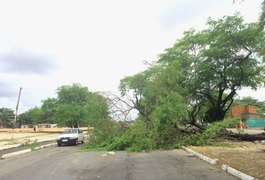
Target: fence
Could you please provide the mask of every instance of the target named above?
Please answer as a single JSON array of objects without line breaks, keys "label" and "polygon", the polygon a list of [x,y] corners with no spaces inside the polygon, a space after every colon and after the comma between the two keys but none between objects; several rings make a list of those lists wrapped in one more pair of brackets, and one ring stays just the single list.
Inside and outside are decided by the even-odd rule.
[{"label": "fence", "polygon": [[264,128],[265,126],[265,116],[263,115],[252,113],[242,113],[241,116],[241,118],[244,123],[246,128]]}]

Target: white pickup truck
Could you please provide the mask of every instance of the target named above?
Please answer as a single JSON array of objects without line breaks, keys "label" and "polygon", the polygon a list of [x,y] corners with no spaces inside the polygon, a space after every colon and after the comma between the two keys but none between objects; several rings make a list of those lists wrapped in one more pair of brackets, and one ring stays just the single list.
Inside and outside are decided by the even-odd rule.
[{"label": "white pickup truck", "polygon": [[68,128],[64,130],[57,138],[57,142],[58,146],[60,146],[64,144],[72,144],[77,145],[79,142],[84,143],[85,136],[82,130],[83,129],[75,128]]}]

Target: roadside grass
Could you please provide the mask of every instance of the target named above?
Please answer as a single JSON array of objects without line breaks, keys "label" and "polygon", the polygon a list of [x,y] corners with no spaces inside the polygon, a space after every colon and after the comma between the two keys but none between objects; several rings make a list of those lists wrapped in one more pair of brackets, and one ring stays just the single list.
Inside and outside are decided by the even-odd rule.
[{"label": "roadside grass", "polygon": [[36,138],[35,140],[25,139],[21,145],[23,147],[27,147],[31,149],[32,151],[36,149],[35,148],[39,146],[38,140]]},{"label": "roadside grass", "polygon": [[258,179],[265,179],[265,173],[264,169],[265,159],[264,155],[265,149],[265,145],[260,142],[262,141],[254,142],[235,140],[225,140],[223,141],[218,141],[215,143],[211,143],[206,145],[198,146],[187,146],[191,149],[199,153],[209,157],[213,159],[218,159],[218,163],[215,166],[219,168],[224,164],[229,166],[249,175]]},{"label": "roadside grass", "polygon": [[231,148],[235,148],[237,147],[233,144],[225,142],[214,142],[216,143],[211,143],[208,145],[213,146],[222,147]]},{"label": "roadside grass", "polygon": [[8,139],[4,138],[6,139],[0,139],[0,142],[6,142],[7,145],[10,145],[19,143],[20,142],[16,139]]}]

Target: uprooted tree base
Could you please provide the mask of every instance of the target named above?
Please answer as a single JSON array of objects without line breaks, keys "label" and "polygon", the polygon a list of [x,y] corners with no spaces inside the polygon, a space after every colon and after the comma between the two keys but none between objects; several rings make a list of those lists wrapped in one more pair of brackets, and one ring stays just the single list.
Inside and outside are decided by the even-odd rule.
[{"label": "uprooted tree base", "polygon": [[227,137],[238,140],[245,141],[258,141],[265,140],[265,133],[252,135],[248,134],[242,134],[232,133],[227,136]]}]

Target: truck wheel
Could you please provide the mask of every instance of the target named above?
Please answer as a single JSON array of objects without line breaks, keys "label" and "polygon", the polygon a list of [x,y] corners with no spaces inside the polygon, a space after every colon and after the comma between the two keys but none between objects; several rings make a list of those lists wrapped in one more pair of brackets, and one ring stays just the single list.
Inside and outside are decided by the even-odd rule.
[{"label": "truck wheel", "polygon": [[58,144],[57,142],[58,146],[61,146],[61,143],[58,142]]},{"label": "truck wheel", "polygon": [[84,137],[81,142],[83,145],[84,141]]}]

